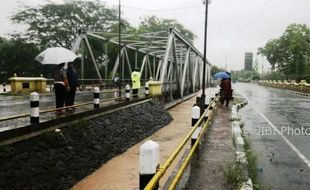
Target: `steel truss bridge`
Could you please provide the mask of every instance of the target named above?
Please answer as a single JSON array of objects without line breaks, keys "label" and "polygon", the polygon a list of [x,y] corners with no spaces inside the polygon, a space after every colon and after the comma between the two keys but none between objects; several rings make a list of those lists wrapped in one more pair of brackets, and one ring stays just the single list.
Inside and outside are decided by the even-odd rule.
[{"label": "steel truss bridge", "polygon": [[[127,70],[127,73],[131,74],[133,69],[138,67],[144,79],[142,83],[146,81],[152,76],[154,80],[162,82],[162,90],[164,95],[173,99],[176,97],[182,97],[187,94],[197,91],[202,88],[203,59],[203,55],[176,30],[172,28],[166,31],[136,34],[122,34],[121,40],[121,44],[119,44],[119,33],[93,32],[81,32],[71,50],[77,53],[81,52],[85,53],[85,51],[81,51],[81,47],[86,49],[96,70],[96,73],[101,81],[111,81],[118,73],[122,79],[126,79],[125,72],[125,66]],[[95,59],[89,39],[90,37],[102,40],[105,50],[104,54],[106,58],[104,63],[105,71],[104,77],[102,77],[99,71],[98,64]],[[121,46],[120,52],[121,56],[118,55],[115,62],[112,70],[108,71],[108,50],[109,45]],[[210,83],[210,64],[207,60],[205,83],[207,87]],[[81,66],[82,74],[81,78],[83,79],[84,67],[84,57],[82,54],[82,62]],[[143,56],[142,62],[138,60],[138,54]],[[122,72],[118,72],[120,68],[120,66]],[[129,74],[127,80],[130,80]],[[135,60],[129,58],[134,57]],[[134,56],[131,53],[134,53]]]}]

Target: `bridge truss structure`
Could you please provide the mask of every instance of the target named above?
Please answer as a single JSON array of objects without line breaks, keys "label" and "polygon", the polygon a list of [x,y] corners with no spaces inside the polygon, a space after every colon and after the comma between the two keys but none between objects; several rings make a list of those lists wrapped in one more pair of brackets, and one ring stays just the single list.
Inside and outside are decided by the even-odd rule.
[{"label": "bridge truss structure", "polygon": [[[112,45],[119,46],[119,38],[117,33],[95,32],[81,32],[75,42],[72,48],[72,51],[76,52],[81,52],[81,46],[85,47],[82,49],[87,49],[99,79],[102,81],[112,81],[117,74],[123,79],[125,79],[125,65],[127,69],[127,75],[129,82],[131,73],[135,68],[139,68],[143,78],[142,83],[146,81],[151,77],[155,80],[162,82],[162,90],[164,94],[169,95],[173,98],[175,96],[180,97],[197,91],[202,88],[203,55],[176,30],[171,27],[169,30],[165,31],[137,34],[122,34],[121,43],[121,56],[117,56],[112,70],[108,71],[108,51],[109,44]],[[99,71],[98,64],[95,59],[89,39],[90,37],[100,39],[106,47],[104,54],[106,56],[104,77],[102,77]],[[207,60],[205,81],[206,87],[210,84],[210,69],[211,65]],[[82,74],[81,79],[83,76],[84,60],[82,55]],[[143,55],[143,59],[138,60],[138,55]],[[118,73],[120,66],[122,73]]]}]

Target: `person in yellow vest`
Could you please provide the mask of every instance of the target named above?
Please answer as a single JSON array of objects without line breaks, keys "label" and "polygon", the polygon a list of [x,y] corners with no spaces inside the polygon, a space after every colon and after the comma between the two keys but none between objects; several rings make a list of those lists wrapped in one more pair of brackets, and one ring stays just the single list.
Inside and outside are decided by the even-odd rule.
[{"label": "person in yellow vest", "polygon": [[137,97],[138,95],[138,90],[141,86],[140,82],[141,74],[139,70],[139,68],[135,68],[135,69],[134,73],[133,71],[131,75],[132,85],[133,93],[133,97]]}]

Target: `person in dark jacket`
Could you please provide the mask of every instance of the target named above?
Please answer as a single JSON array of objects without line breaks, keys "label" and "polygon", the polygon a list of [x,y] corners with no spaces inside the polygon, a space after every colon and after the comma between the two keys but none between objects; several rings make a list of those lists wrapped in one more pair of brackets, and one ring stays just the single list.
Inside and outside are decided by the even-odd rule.
[{"label": "person in dark jacket", "polygon": [[[69,91],[70,89],[70,88],[68,84],[68,79],[65,66],[65,63],[62,63],[58,65],[53,73],[54,83],[55,96],[56,102],[56,108],[62,108],[64,105],[65,101],[66,91]],[[62,113],[62,110],[60,109],[56,111],[56,114],[59,115]]]},{"label": "person in dark jacket", "polygon": [[74,69],[74,64],[73,62],[69,62],[68,64],[68,68],[66,73],[67,75],[69,85],[70,89],[67,93],[66,96],[66,106],[70,106],[74,105],[75,98],[76,92],[76,90],[79,85],[79,83],[77,73],[75,67]]},{"label": "person in dark jacket", "polygon": [[232,92],[231,83],[230,79],[226,79],[224,77],[221,81],[220,85],[221,89],[220,94],[220,99],[221,105],[223,105],[225,100],[226,100],[226,106],[227,108],[229,104],[229,100],[232,99]]}]

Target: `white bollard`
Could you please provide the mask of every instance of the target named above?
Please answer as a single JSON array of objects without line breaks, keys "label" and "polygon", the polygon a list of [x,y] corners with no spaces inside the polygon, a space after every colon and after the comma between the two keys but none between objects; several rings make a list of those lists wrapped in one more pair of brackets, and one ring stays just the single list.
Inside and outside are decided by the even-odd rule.
[{"label": "white bollard", "polygon": [[129,101],[130,99],[130,85],[127,84],[125,87],[125,93],[126,101]]},{"label": "white bollard", "polygon": [[196,105],[193,107],[192,108],[192,127],[196,126],[195,125],[198,121],[200,117],[200,107]]},{"label": "white bollard", "polygon": [[209,106],[210,102],[210,97],[208,96],[206,96],[205,99],[204,107],[207,108]]},{"label": "white bollard", "polygon": [[202,127],[198,127],[194,132],[191,137],[191,146],[193,146],[197,140],[202,129]]},{"label": "white bollard", "polygon": [[119,92],[117,88],[113,89],[115,90],[114,93],[114,98],[117,99],[119,95]]},{"label": "white bollard", "polygon": [[[140,171],[139,188],[140,190],[144,189],[149,182],[155,174],[158,166],[159,166],[159,145],[158,143],[151,140],[149,140],[140,146],[139,155],[140,153]],[[158,188],[158,184],[157,183],[157,188],[154,189],[156,189]]]},{"label": "white bollard", "polygon": [[38,124],[39,122],[39,94],[36,92],[32,92],[30,95],[30,113],[31,111],[30,116],[30,124]]},{"label": "white bollard", "polygon": [[150,83],[146,82],[145,87],[145,96],[149,96],[149,84]]},{"label": "white bollard", "polygon": [[100,92],[99,87],[95,87],[94,90],[94,97],[93,95],[94,99],[93,101],[94,107],[95,109],[99,108],[100,99],[99,98]]},{"label": "white bollard", "polygon": [[3,86],[3,93],[7,92],[6,91],[6,83],[4,81]]},{"label": "white bollard", "polygon": [[213,93],[213,95],[211,95],[211,101],[213,101],[216,97],[216,93]]}]

